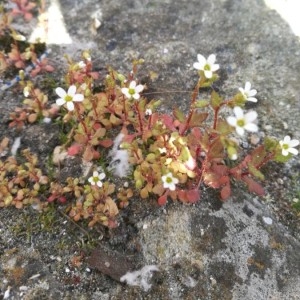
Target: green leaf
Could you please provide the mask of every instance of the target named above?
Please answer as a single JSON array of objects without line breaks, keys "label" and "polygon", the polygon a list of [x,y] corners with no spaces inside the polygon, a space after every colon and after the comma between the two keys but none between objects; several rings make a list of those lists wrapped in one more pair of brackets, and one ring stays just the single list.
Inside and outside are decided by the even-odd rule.
[{"label": "green leaf", "polygon": [[226,120],[219,118],[217,122],[216,130],[221,134],[227,134],[231,132],[232,131],[232,127],[228,124]]},{"label": "green leaf", "polygon": [[191,119],[189,123],[189,127],[191,128],[193,127],[197,127],[201,126],[201,124],[205,121],[208,116],[208,113],[202,112],[198,112],[194,111],[192,115]]},{"label": "green leaf", "polygon": [[264,180],[265,177],[264,176],[253,164],[249,162],[248,165],[249,172],[255,177],[261,180]]},{"label": "green leaf", "polygon": [[283,156],[281,153],[281,152],[279,153],[274,157],[274,161],[282,163],[285,163],[290,160],[293,155],[289,153],[287,156]]},{"label": "green leaf", "polygon": [[213,91],[211,95],[211,106],[214,108],[212,109],[217,109],[223,101],[223,100],[217,92]]},{"label": "green leaf", "polygon": [[154,153],[149,153],[146,157],[146,161],[150,162],[154,162],[156,157]]},{"label": "green leaf", "polygon": [[275,150],[278,144],[278,141],[277,140],[270,137],[266,137],[264,140],[264,144],[266,151],[271,152]]},{"label": "green leaf", "polygon": [[208,106],[209,105],[209,101],[205,100],[198,100],[194,103],[194,107],[197,108],[203,108]]},{"label": "green leaf", "polygon": [[191,155],[189,150],[188,147],[187,148],[186,146],[182,148],[179,158],[182,162],[186,162],[189,159]]},{"label": "green leaf", "polygon": [[186,118],[185,115],[180,109],[176,108],[173,111],[173,113],[174,117],[182,123],[184,123]]}]

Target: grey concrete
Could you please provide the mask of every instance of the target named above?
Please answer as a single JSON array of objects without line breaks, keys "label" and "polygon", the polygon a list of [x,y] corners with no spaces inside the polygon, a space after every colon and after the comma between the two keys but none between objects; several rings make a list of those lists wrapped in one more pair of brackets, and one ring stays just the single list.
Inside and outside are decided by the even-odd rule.
[{"label": "grey concrete", "polygon": [[[279,138],[288,134],[299,140],[300,94],[300,43],[284,20],[274,11],[267,8],[262,0],[188,0],[176,1],[164,0],[84,1],[62,0],[60,4],[68,32],[73,42],[69,45],[48,45],[52,50],[50,57],[61,75],[64,64],[62,56],[65,52],[76,58],[83,49],[90,49],[97,69],[110,65],[125,73],[129,72],[132,58],[143,58],[146,62],[140,69],[141,78],[147,81],[151,92],[178,90],[184,91],[192,89],[197,79],[196,71],[191,68],[198,52],[206,56],[214,52],[221,67],[219,72],[220,78],[215,87],[225,96],[229,97],[248,80],[258,92],[258,104],[250,106],[259,112],[259,125],[262,131]],[[72,274],[81,277],[81,283],[72,285],[65,280],[65,267],[73,253],[67,251],[48,253],[37,239],[45,239],[44,244],[57,243],[58,236],[40,236],[33,238],[33,242],[23,244],[24,248],[39,247],[41,254],[36,259],[42,263],[48,260],[48,265],[53,265],[54,273],[44,273],[42,282],[48,283],[48,288],[26,279],[20,283],[29,287],[26,299],[34,299],[37,288],[43,290],[44,299],[56,299],[58,293],[62,299],[202,299],[285,300],[300,299],[299,219],[289,219],[284,209],[297,194],[297,182],[299,183],[299,156],[285,166],[273,165],[267,169],[266,181],[267,196],[260,200],[239,186],[234,191],[234,196],[221,207],[216,193],[202,191],[202,202],[192,206],[185,206],[179,203],[169,205],[163,209],[157,209],[151,214],[133,214],[134,229],[130,234],[140,246],[137,262],[140,267],[156,264],[161,271],[153,275],[152,289],[145,293],[141,289],[122,285],[93,270],[90,278],[85,269],[74,270]],[[6,213],[1,209],[2,235],[2,254],[14,247],[21,248],[22,242],[16,238],[4,219],[13,216],[13,212]],[[163,99],[163,109],[169,111],[174,104],[187,109],[189,93],[165,93],[149,96]],[[123,225],[113,235],[112,241],[106,246],[129,253],[130,246],[127,242],[130,226]],[[102,22],[95,35],[90,29],[94,15]],[[49,263],[49,254],[62,257],[62,263]],[[21,299],[17,283],[10,292],[15,299]],[[8,269],[7,262],[3,254],[1,260],[1,270]],[[149,80],[149,71],[157,72],[158,78],[154,81]],[[2,294],[8,286],[2,283]],[[12,92],[8,91],[5,97],[11,97]],[[1,274],[2,281],[7,278]],[[61,285],[54,285],[57,280]]]}]

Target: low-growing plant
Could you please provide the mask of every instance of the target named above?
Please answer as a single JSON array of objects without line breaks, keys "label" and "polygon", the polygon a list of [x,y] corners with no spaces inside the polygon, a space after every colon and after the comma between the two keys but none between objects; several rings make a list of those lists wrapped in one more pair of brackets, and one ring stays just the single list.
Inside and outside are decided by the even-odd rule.
[{"label": "low-growing plant", "polygon": [[[253,110],[245,112],[246,103],[259,101],[255,97],[257,93],[248,81],[234,96],[225,99],[213,88],[213,84],[218,78],[216,72],[219,68],[214,53],[207,58],[199,54],[193,66],[199,74],[192,92],[188,111],[184,112],[178,107],[174,107],[172,113],[163,113],[158,110],[161,103],[159,99],[148,101],[146,95],[147,86],[140,83],[137,75],[138,67],[144,60],[134,60],[131,72],[126,76],[109,67],[100,93],[96,86],[100,75],[93,70],[93,63],[89,51],[84,51],[79,63],[66,56],[68,65],[64,79],[64,86],[54,88],[58,98],[53,99],[35,87],[31,77],[45,66],[46,71],[53,71],[45,64],[34,63],[36,72],[21,72],[19,79],[25,97],[24,106],[11,113],[9,126],[22,129],[25,124],[44,119],[64,124],[64,143],[55,148],[53,154],[53,165],[59,165],[71,157],[80,157],[85,165],[89,166],[88,172],[79,177],[70,177],[64,182],[57,180],[50,182],[38,167],[38,158],[27,150],[22,151],[23,158],[8,157],[0,166],[0,206],[14,205],[19,208],[26,204],[37,204],[42,208],[46,207],[41,199],[45,199],[44,203],[55,202],[64,203],[69,216],[75,221],[87,219],[90,227],[100,224],[115,228],[119,209],[127,206],[131,197],[156,198],[159,205],[165,205],[168,199],[178,200],[184,203],[196,203],[200,198],[203,185],[220,190],[220,196],[223,201],[231,196],[232,183],[239,181],[245,184],[249,191],[261,196],[265,193],[261,183],[264,179],[262,168],[268,161],[286,162],[299,152],[294,148],[299,145],[299,141],[286,136],[280,141],[268,136],[248,152],[240,146],[248,132],[253,133],[258,132],[257,118],[258,114]],[[12,47],[10,61],[17,67],[24,68],[24,61],[17,47]],[[0,152],[5,152],[9,144],[6,138],[0,145]],[[36,55],[32,52],[30,57],[36,61]]]}]

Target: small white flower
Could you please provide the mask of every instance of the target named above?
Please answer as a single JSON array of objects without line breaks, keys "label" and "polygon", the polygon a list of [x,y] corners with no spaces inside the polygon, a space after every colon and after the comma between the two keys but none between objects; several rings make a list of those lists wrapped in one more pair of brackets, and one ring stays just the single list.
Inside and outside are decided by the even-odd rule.
[{"label": "small white flower", "polygon": [[246,88],[239,88],[239,90],[243,96],[246,101],[257,102],[257,99],[252,96],[255,96],[257,93],[258,92],[254,89],[251,90],[251,84],[250,82],[246,82],[245,87]]},{"label": "small white flower", "polygon": [[26,98],[29,97],[30,93],[30,89],[27,85],[23,90],[23,93]]},{"label": "small white flower", "polygon": [[78,67],[82,69],[86,67],[86,63],[85,65],[84,61],[80,61],[78,64]]},{"label": "small white flower", "polygon": [[176,184],[180,181],[177,178],[173,177],[172,173],[170,171],[169,173],[163,176],[162,175],[163,186],[164,188],[168,188],[172,191],[174,191],[176,188]]},{"label": "small white flower", "polygon": [[258,131],[258,126],[254,123],[253,123],[256,119],[258,114],[254,111],[249,112],[244,115],[244,114],[243,110],[239,107],[237,106],[233,108],[233,109],[235,116],[236,117],[231,116],[226,119],[229,125],[230,125],[236,128],[236,132],[241,136],[244,135],[245,131],[256,132]]},{"label": "small white flower", "polygon": [[146,115],[148,116],[152,115],[152,111],[150,108],[146,109],[145,114]]},{"label": "small white flower", "polygon": [[103,180],[105,177],[106,176],[105,173],[100,173],[100,174],[96,171],[93,172],[93,176],[91,176],[88,180],[91,184],[92,185],[97,185],[98,187],[102,187],[103,184],[101,180]]},{"label": "small white flower", "polygon": [[160,148],[157,149],[159,150],[160,154],[167,153],[167,149],[164,147]]},{"label": "small white flower", "polygon": [[74,109],[74,103],[72,102],[80,102],[84,100],[84,96],[81,94],[76,94],[76,87],[75,85],[71,85],[68,90],[68,92],[67,92],[63,89],[60,87],[56,88],[55,92],[60,98],[56,100],[56,104],[60,106],[66,104],[69,111],[73,111]]},{"label": "small white flower", "polygon": [[194,68],[198,70],[200,70],[204,72],[205,77],[209,79],[212,78],[213,72],[217,71],[219,68],[219,64],[215,64],[216,59],[216,55],[214,54],[209,55],[208,59],[206,59],[203,55],[199,54],[197,56],[198,62],[195,62],[193,65]]},{"label": "small white flower", "polygon": [[232,154],[229,158],[232,160],[237,160],[238,157],[237,154]]},{"label": "small white flower", "polygon": [[286,156],[290,153],[296,155],[298,154],[298,150],[293,147],[295,147],[299,145],[299,140],[293,139],[292,141],[290,137],[291,136],[285,136],[283,140],[279,141],[279,143],[281,147],[282,151],[282,155],[285,156]]},{"label": "small white flower", "polygon": [[129,88],[122,88],[121,90],[123,94],[124,94],[126,98],[130,99],[134,98],[132,99],[138,100],[140,97],[140,93],[143,91],[144,87],[143,85],[136,85],[136,81],[131,81],[129,85]]}]

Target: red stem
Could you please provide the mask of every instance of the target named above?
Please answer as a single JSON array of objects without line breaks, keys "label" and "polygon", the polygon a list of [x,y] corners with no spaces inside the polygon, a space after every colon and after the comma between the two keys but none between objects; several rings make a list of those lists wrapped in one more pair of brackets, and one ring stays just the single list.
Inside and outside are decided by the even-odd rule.
[{"label": "red stem", "polygon": [[141,133],[143,136],[143,127],[141,115],[138,107],[138,102],[135,102],[135,108],[137,112],[139,124]]}]

